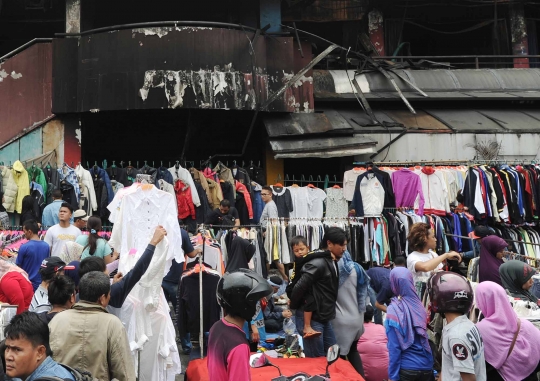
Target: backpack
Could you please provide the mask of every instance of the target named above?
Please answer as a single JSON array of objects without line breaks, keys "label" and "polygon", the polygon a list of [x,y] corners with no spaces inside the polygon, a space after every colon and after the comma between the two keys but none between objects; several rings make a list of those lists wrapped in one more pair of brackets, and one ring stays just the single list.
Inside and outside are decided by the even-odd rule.
[{"label": "backpack", "polygon": [[[73,377],[74,377],[75,381],[93,381],[95,380],[89,372],[80,370],[75,368],[72,368],[64,364],[58,364],[60,365],[70,372]],[[71,380],[53,376],[43,376],[45,377],[40,377],[34,381],[71,381]]]}]

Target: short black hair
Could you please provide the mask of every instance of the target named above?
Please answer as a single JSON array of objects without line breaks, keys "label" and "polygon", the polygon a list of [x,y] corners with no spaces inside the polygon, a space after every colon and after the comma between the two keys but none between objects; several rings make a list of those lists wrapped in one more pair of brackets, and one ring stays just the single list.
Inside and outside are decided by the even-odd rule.
[{"label": "short black hair", "polygon": [[72,205],[66,202],[64,202],[61,204],[61,208],[68,208],[73,215],[73,213],[74,209],[73,209]]},{"label": "short black hair", "polygon": [[40,345],[45,345],[47,356],[52,356],[52,352],[49,343],[49,327],[37,314],[33,312],[26,311],[14,316],[6,327],[4,331],[6,339],[14,340],[25,339],[29,341],[34,348]]},{"label": "short black hair", "polygon": [[58,274],[56,271],[51,271],[50,269],[41,267],[40,268],[38,271],[39,275],[40,273],[41,279],[42,281],[49,282],[55,278]]},{"label": "short black hair", "polygon": [[69,277],[64,275],[60,275],[55,278],[49,283],[48,288],[48,300],[51,305],[57,305],[62,306],[66,304],[74,293],[75,291],[75,284],[73,280]]},{"label": "short black hair", "polygon": [[110,291],[110,280],[109,276],[102,272],[98,271],[91,271],[83,276],[80,281],[79,286],[79,296],[81,300],[89,302],[96,303],[102,295],[108,295]]},{"label": "short black hair", "polygon": [[63,197],[63,195],[60,189],[56,189],[52,191],[52,197],[55,199],[62,199]]},{"label": "short black hair", "polygon": [[364,323],[367,323],[372,322],[374,314],[374,309],[371,305],[367,305],[366,308],[366,310],[364,314]]},{"label": "short black hair", "polygon": [[397,256],[394,260],[394,266],[406,266],[407,261],[405,256]]},{"label": "short black hair", "polygon": [[86,274],[93,271],[103,272],[106,270],[106,266],[105,262],[102,257],[91,256],[84,259],[80,262],[79,269],[79,277],[82,278]]},{"label": "short black hair", "polygon": [[307,239],[303,236],[296,236],[292,238],[290,242],[291,248],[293,248],[298,245],[303,244],[307,247],[309,247]]},{"label": "short black hair", "polygon": [[273,191],[271,187],[269,186],[263,186],[261,190],[265,190],[269,192],[271,197],[272,195],[273,197]]},{"label": "short black hair", "polygon": [[34,220],[28,220],[24,222],[23,227],[25,229],[31,231],[35,234],[38,234],[39,228],[37,222]]},{"label": "short black hair", "polygon": [[337,227],[329,227],[326,231],[320,244],[320,249],[327,249],[329,240],[332,244],[343,245],[347,240],[347,236],[346,232],[342,229]]},{"label": "short black hair", "polygon": [[220,206],[227,207],[231,208],[231,204],[229,200],[228,199],[224,199],[220,202]]}]

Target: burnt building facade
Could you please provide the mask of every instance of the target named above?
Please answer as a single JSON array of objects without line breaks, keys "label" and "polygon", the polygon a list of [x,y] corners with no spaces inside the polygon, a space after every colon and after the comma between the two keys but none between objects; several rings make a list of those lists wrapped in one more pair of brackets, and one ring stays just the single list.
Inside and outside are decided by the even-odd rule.
[{"label": "burnt building facade", "polygon": [[[502,155],[535,160],[538,144],[540,81],[537,22],[540,18],[534,4],[519,1],[365,0],[289,0],[172,2],[163,0],[151,2],[67,0],[22,0],[1,4],[0,22],[0,162],[51,160],[71,165],[100,163],[166,165],[178,161],[198,166],[207,159],[260,164],[266,170],[268,183],[290,176],[329,176],[337,178],[356,160],[402,160],[471,159],[477,155],[470,144],[495,137],[504,144]],[[515,150],[516,140],[523,140]]]}]

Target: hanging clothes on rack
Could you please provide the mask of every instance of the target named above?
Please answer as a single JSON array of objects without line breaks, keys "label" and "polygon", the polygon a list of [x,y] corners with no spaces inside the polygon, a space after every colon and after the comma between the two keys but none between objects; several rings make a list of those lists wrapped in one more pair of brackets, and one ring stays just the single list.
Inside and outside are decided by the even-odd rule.
[{"label": "hanging clothes on rack", "polygon": [[22,163],[18,159],[13,165],[12,173],[14,182],[17,184],[17,194],[15,202],[15,211],[20,214],[22,211],[22,201],[24,197],[30,194],[29,181],[28,174]]},{"label": "hanging clothes on rack", "polygon": [[424,194],[422,186],[422,182],[419,175],[407,168],[403,168],[403,169],[393,172],[391,176],[396,202],[396,207],[406,207],[410,208],[416,204],[418,205],[418,214],[422,215],[424,212],[424,207],[425,203]]},{"label": "hanging clothes on rack", "polygon": [[95,184],[96,179],[100,179],[104,184],[106,188],[107,195],[107,199],[109,203],[112,202],[113,198],[114,198],[114,194],[110,180],[110,179],[106,171],[99,167],[95,165],[94,165],[89,171],[92,176],[92,178]]},{"label": "hanging clothes on rack", "polygon": [[93,182],[92,175],[89,171],[82,167],[80,163],[76,166],[75,170],[79,183],[80,188],[82,184],[85,188],[82,193],[87,197],[89,207],[90,210],[84,209],[90,217],[97,209],[97,199]]},{"label": "hanging clothes on rack", "polygon": [[198,192],[196,192],[194,181],[189,171],[181,166],[177,163],[176,165],[168,169],[171,175],[172,181],[173,186],[177,180],[181,180],[183,183],[191,188],[191,193],[192,203],[197,207],[201,205],[201,203]]},{"label": "hanging clothes on rack", "polygon": [[126,170],[125,168],[120,168],[113,164],[112,166],[106,169],[106,171],[112,183],[113,180],[119,183],[120,183],[124,186],[129,186],[128,180]]},{"label": "hanging clothes on rack", "polygon": [[325,217],[330,218],[343,218],[347,217],[348,213],[348,204],[346,199],[344,195],[344,190],[338,186],[333,186],[335,187],[325,189],[327,196],[325,200],[326,206],[326,212]]},{"label": "hanging clothes on rack", "polygon": [[359,176],[365,172],[365,169],[359,168],[357,167],[345,172],[343,178],[343,194],[347,201],[352,201],[355,191],[356,184],[358,176]]},{"label": "hanging clothes on rack", "polygon": [[238,211],[241,223],[242,224],[249,224],[249,220],[253,220],[253,208],[251,196],[246,186],[238,181],[237,180],[235,184],[236,188],[236,201],[235,206]]},{"label": "hanging clothes on rack", "polygon": [[34,182],[38,184],[42,187],[43,191],[42,193],[46,198],[47,190],[47,180],[46,182],[45,176],[42,169],[33,164],[30,167],[26,168],[30,182]]},{"label": "hanging clothes on rack", "polygon": [[[221,180],[231,185],[231,188],[227,187],[227,190],[232,189],[233,194],[231,196],[233,204],[236,197],[235,180],[232,171],[221,162],[218,163],[213,170],[220,181]],[[229,197],[225,195],[225,189],[223,189],[224,197],[230,201]],[[230,205],[233,206],[235,205]]]},{"label": "hanging clothes on rack", "polygon": [[4,200],[3,205],[7,212],[10,213],[14,212],[15,208],[18,189],[18,187],[13,177],[11,170],[6,166],[1,166],[2,183],[2,187],[4,194]]},{"label": "hanging clothes on rack", "polygon": [[67,192],[66,182],[73,187],[73,189],[75,196],[75,207],[80,195],[80,190],[78,181],[77,176],[74,169],[68,166],[65,162],[60,169],[59,167],[57,170],[60,182],[64,181],[64,189],[61,188],[63,195],[65,191]]},{"label": "hanging clothes on rack", "polygon": [[313,218],[322,219],[324,212],[324,203],[327,197],[326,193],[322,189],[307,185],[308,205],[308,218]]},{"label": "hanging clothes on rack", "polygon": [[[215,296],[218,283],[221,278],[220,274],[216,271],[204,265],[202,267],[196,262],[191,262],[182,274],[178,288],[178,292],[177,296],[178,302],[176,313],[178,330],[181,337],[185,337],[188,332],[192,338],[198,338],[200,331],[200,324],[201,318],[203,323],[203,332],[208,332],[214,323],[218,321],[221,317],[221,309]],[[200,295],[202,292],[203,309],[203,317],[200,316]],[[200,289],[199,280],[199,273],[202,272],[202,290]]]},{"label": "hanging clothes on rack", "polygon": [[47,184],[46,204],[48,205],[53,202],[52,193],[55,190],[60,188],[60,180],[58,172],[52,168],[50,164],[48,164],[42,168]]},{"label": "hanging clothes on rack", "polygon": [[278,216],[281,218],[290,218],[290,213],[294,211],[294,209],[290,190],[284,187],[281,184],[277,185],[278,184],[270,186],[272,190],[273,196],[273,200],[276,204],[278,211]]}]

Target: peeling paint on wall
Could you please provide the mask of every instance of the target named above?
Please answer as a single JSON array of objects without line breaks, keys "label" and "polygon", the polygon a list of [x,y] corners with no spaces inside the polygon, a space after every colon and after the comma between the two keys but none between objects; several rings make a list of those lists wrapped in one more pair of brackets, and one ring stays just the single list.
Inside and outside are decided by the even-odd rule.
[{"label": "peeling paint on wall", "polygon": [[22,77],[22,75],[21,73],[17,73],[14,71],[13,71],[9,74],[3,69],[1,70],[0,71],[0,82],[1,82],[6,78],[9,76],[14,79],[18,79]]},{"label": "peeling paint on wall", "polygon": [[92,113],[98,113],[100,110],[96,108],[97,109],[90,109],[89,111]]},{"label": "peeling paint on wall", "polygon": [[132,29],[133,37],[134,39],[135,33],[141,33],[147,36],[152,36],[156,35],[160,38],[167,35],[174,30],[179,31],[196,32],[202,30],[212,30],[212,28],[204,27],[196,27],[182,26],[180,27],[177,26],[173,27],[164,27],[142,28]]},{"label": "peeling paint on wall", "polygon": [[255,91],[251,85],[251,75],[232,70],[231,65],[226,65],[223,71],[218,65],[213,71],[207,70],[192,71],[188,70],[175,71],[169,70],[154,70],[146,71],[143,86],[139,91],[139,95],[144,102],[148,98],[150,89],[155,88],[163,88],[170,108],[186,107],[185,100],[187,98],[196,103],[196,107],[203,108],[226,109],[256,109]]},{"label": "peeling paint on wall", "polygon": [[156,27],[152,28],[143,28],[133,29],[132,32],[135,33],[141,33],[147,36],[157,35],[160,38],[167,35],[167,34],[173,30],[173,28],[171,27]]},{"label": "peeling paint on wall", "polygon": [[81,129],[79,128],[77,129],[75,129],[75,138],[77,139],[79,146],[81,146],[82,138]]}]

